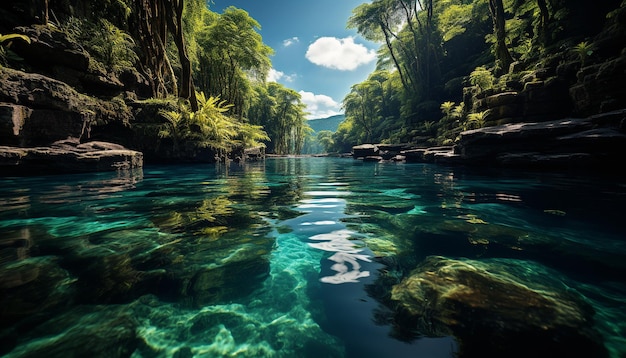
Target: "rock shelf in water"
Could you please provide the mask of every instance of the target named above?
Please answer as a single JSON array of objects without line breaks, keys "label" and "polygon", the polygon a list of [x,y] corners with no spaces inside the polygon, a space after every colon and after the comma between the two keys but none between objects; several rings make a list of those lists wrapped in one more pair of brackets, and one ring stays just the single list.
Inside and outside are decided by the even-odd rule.
[{"label": "rock shelf in water", "polygon": [[0,146],[0,166],[3,175],[17,175],[47,173],[75,173],[120,170],[134,169],[143,167],[143,153],[128,149],[120,145],[106,142],[95,141],[83,143],[79,143],[77,139],[69,139],[55,142],[49,146],[25,148],[5,146]]}]

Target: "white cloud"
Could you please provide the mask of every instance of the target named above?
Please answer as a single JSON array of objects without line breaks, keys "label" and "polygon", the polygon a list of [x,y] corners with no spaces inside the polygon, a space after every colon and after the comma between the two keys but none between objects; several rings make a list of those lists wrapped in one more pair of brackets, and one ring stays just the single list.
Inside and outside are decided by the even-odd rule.
[{"label": "white cloud", "polygon": [[288,82],[293,82],[296,76],[295,74],[290,75],[286,75],[284,72],[271,68],[266,79],[267,82],[277,82],[282,79],[283,81]]},{"label": "white cloud", "polygon": [[337,102],[332,98],[326,95],[303,91],[298,91],[301,96],[301,102],[307,105],[306,111],[310,113],[307,116],[308,119],[324,118],[339,114],[340,114],[341,104]]},{"label": "white cloud", "polygon": [[321,37],[310,45],[306,53],[306,58],[314,64],[329,68],[345,71],[350,71],[354,70],[361,65],[369,63],[376,60],[376,51],[367,49],[364,45],[355,43],[352,37],[343,38],[327,37]]},{"label": "white cloud", "polygon": [[287,39],[283,41],[283,46],[286,47],[287,47],[299,42],[299,38],[297,37],[293,37],[288,39]]}]

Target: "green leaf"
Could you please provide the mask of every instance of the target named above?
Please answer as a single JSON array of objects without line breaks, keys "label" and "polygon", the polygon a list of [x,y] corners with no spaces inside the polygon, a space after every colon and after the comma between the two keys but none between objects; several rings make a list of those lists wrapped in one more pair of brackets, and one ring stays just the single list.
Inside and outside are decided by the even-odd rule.
[{"label": "green leaf", "polygon": [[0,33],[0,43],[2,43],[10,41],[15,39],[19,39],[24,41],[28,43],[29,44],[31,43],[31,39],[27,36],[22,34],[11,34],[1,35]]}]

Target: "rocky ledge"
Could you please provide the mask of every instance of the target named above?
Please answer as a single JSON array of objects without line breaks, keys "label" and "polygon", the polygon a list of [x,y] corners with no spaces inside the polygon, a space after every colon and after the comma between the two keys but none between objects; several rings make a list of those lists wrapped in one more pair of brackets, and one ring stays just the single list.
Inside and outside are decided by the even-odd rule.
[{"label": "rocky ledge", "polygon": [[54,142],[49,146],[24,148],[20,147],[0,146],[0,173],[4,176],[29,175],[45,173],[45,174],[76,173],[106,171],[141,168],[143,164],[143,153],[128,149],[120,145],[106,142],[96,141],[81,143],[76,139],[68,139]]},{"label": "rocky ledge", "polygon": [[585,118],[566,118],[552,121],[515,123],[488,127],[462,132],[457,143],[453,146],[418,148],[400,144],[396,145],[369,144],[353,147],[353,157],[368,161],[394,160],[398,161],[446,164],[481,165],[496,167],[511,167],[529,169],[555,169],[562,170],[572,169],[591,170],[618,168],[616,164],[620,162],[626,150],[626,108]]}]

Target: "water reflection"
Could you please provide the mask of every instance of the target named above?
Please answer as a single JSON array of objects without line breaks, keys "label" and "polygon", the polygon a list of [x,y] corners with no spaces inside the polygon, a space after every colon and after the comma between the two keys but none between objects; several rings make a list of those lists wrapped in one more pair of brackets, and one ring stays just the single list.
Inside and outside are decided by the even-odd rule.
[{"label": "water reflection", "polygon": [[[312,188],[319,187],[327,189],[305,191],[303,195],[315,197],[311,199],[301,199],[298,209],[305,212],[314,217],[316,221],[307,221],[299,224],[303,226],[316,226],[314,233],[307,238],[314,242],[309,242],[307,246],[333,254],[326,259],[334,263],[329,267],[336,274],[319,278],[321,282],[333,284],[352,283],[357,283],[360,278],[370,277],[370,272],[366,270],[362,271],[360,261],[371,262],[371,258],[364,253],[364,248],[359,248],[354,240],[356,232],[346,229],[344,224],[338,222],[337,218],[345,214],[346,200],[342,198],[353,194],[347,190],[347,184],[342,182],[323,182],[319,183],[312,183]],[[327,190],[329,186],[338,190]]]},{"label": "water reflection", "polygon": [[[596,324],[615,358],[624,351],[624,255],[626,248],[621,221],[625,186],[603,188],[594,183],[575,191],[562,189],[559,180],[539,191],[535,180],[471,177],[465,172],[424,165],[367,164],[354,161],[309,158],[270,161],[262,165],[171,167],[146,168],[140,175],[117,173],[3,180],[0,190],[0,307],[0,354],[9,357],[40,356],[49,351],[86,356],[82,341],[98,336],[94,349],[102,353],[108,344],[125,348],[135,357],[214,356],[334,357],[454,357],[454,340],[423,337],[429,330],[418,331],[402,311],[396,317],[387,305],[393,286],[410,277],[427,256],[484,260],[496,258],[534,262],[563,272],[568,290],[581,292],[594,307]],[[502,265],[484,275],[498,276],[516,266]],[[535,268],[539,283],[550,276]],[[472,300],[472,292],[455,290]],[[511,273],[524,278],[524,270]]]},{"label": "water reflection", "polygon": [[338,272],[335,275],[323,277],[320,280],[325,283],[338,284],[351,282],[356,283],[361,278],[370,276],[370,271],[361,271],[361,266],[358,261],[362,261],[371,262],[370,256],[362,254],[363,249],[357,248],[350,239],[355,233],[347,229],[343,229],[324,234],[320,234],[310,237],[311,240],[320,241],[315,243],[309,243],[309,246],[318,249],[329,252],[335,253],[327,259],[336,262],[331,266],[331,270]]}]

